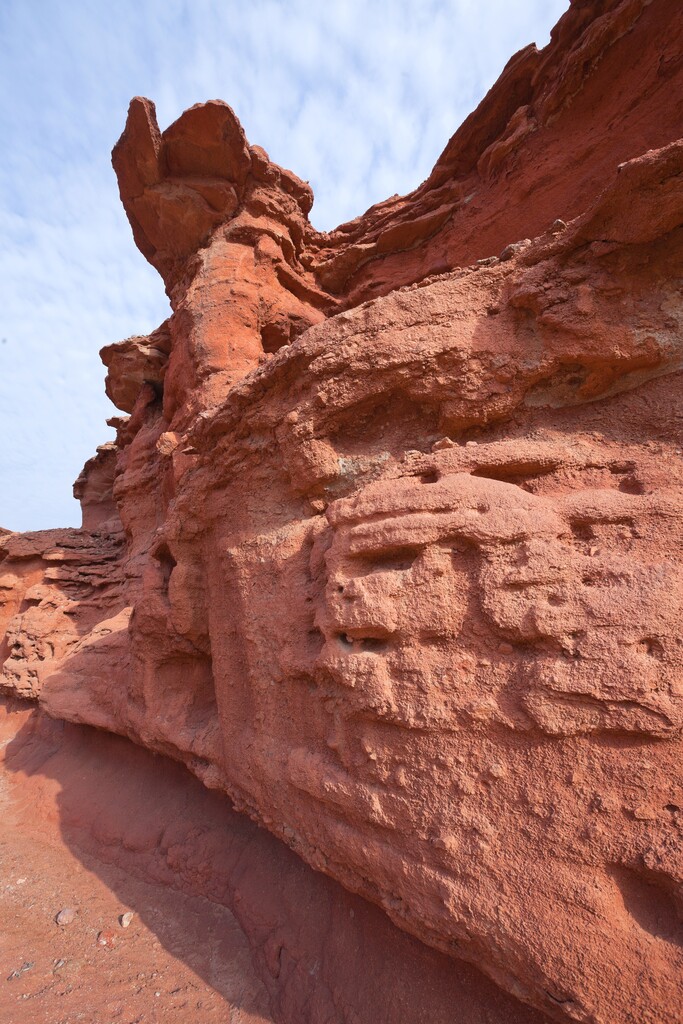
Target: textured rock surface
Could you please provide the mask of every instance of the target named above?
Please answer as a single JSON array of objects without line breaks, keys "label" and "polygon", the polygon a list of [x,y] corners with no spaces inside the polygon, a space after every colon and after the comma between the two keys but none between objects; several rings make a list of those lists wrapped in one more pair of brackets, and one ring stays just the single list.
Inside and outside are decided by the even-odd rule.
[{"label": "textured rock surface", "polygon": [[[46,1024],[138,1019],[183,1024],[349,1021],[353,1024],[452,1024],[455,1012],[458,1024],[543,1024],[548,1019],[500,991],[472,966],[450,960],[394,927],[381,911],[310,868],[280,842],[231,809],[224,796],[210,792],[183,769],[124,740],[83,726],[64,725],[15,701],[0,701],[0,772],[3,825],[0,853],[3,881],[0,899],[5,924],[0,935],[0,964],[6,969],[0,989],[0,1016],[12,1024]],[[59,899],[77,904],[79,914],[67,930],[54,926],[54,911]],[[97,948],[96,934],[108,925],[118,940],[112,953]],[[128,905],[136,910],[130,928],[123,933],[116,919]],[[5,978],[28,960],[35,966],[20,979],[4,985]]]},{"label": "textured rock surface", "polygon": [[40,702],[52,716],[105,728],[183,761],[208,787],[222,790],[311,864],[382,907],[398,926],[449,956],[475,963],[502,989],[557,1020],[675,1024],[680,1015],[683,885],[681,726],[682,489],[683,27],[673,0],[578,0],[560,22],[546,50],[523,50],[448,145],[430,178],[410,196],[390,200],[325,236],[308,223],[311,189],[248,142],[228,105],[215,101],[192,108],[161,134],[150,101],[135,99],[112,159],[137,245],[164,277],[174,314],[152,335],[105,348],[108,394],[128,416],[114,421],[118,436],[88,463],[76,486],[84,511],[84,529],[0,537],[4,688]]}]

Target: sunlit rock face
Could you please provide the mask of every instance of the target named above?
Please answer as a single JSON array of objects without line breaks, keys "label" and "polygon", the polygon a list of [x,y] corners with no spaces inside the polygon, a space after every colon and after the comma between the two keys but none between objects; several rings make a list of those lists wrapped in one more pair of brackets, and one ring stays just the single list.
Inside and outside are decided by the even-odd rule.
[{"label": "sunlit rock face", "polygon": [[683,74],[679,60],[683,28],[674,2],[573,3],[544,51],[523,50],[447,147],[430,178],[412,195],[384,203],[325,236],[309,224],[310,188],[248,143],[229,106],[216,102],[194,107],[161,135],[149,100],[134,100],[113,160],[138,247],[164,276],[174,313],[156,333],[106,348],[107,390],[123,410],[116,444],[103,447],[76,483],[84,510],[84,530],[3,536],[4,687],[41,702],[52,715],[111,729],[182,760],[315,866],[381,906],[396,923],[434,947],[477,965],[503,989],[558,1021],[676,1023],[683,963],[681,822],[683,436],[682,368]]}]

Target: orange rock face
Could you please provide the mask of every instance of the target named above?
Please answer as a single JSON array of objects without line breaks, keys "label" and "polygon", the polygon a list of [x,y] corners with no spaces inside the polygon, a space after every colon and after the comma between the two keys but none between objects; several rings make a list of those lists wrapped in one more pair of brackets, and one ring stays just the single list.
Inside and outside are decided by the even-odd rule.
[{"label": "orange rock face", "polygon": [[683,456],[681,366],[683,235],[683,26],[674,0],[576,0],[541,53],[531,46],[513,58],[487,97],[451,140],[427,183],[324,236],[310,226],[311,190],[247,141],[230,107],[216,101],[192,108],[161,135],[149,100],[135,99],[112,159],[137,245],[164,278],[174,313],[153,335],[106,347],[107,393],[127,415],[78,480],[84,529],[0,537],[5,689],[40,703],[52,716],[111,730],[179,760],[290,845],[307,862],[383,908],[398,926],[449,956],[474,963],[502,989],[557,1021],[678,1023],[683,966],[682,613]]}]

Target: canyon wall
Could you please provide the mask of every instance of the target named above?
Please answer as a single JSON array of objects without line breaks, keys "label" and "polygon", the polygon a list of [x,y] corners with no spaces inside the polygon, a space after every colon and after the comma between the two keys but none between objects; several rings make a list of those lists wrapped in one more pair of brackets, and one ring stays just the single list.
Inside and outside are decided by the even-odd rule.
[{"label": "canyon wall", "polygon": [[513,57],[488,95],[454,135],[425,183],[325,235],[310,226],[311,188],[247,141],[231,108],[218,100],[196,105],[161,134],[151,101],[135,98],[112,159],[137,246],[163,277],[173,313],[155,332],[104,348],[107,394],[124,415],[112,420],[118,435],[87,463],[74,488],[83,506],[83,529],[0,535],[0,658],[5,691],[39,703],[52,717],[109,730],[176,759],[289,845],[307,863],[380,906],[400,928],[454,959],[473,963],[504,991],[558,1021],[676,1024],[683,965],[682,613],[683,372],[683,24],[674,0],[575,0],[540,53],[533,45]]}]

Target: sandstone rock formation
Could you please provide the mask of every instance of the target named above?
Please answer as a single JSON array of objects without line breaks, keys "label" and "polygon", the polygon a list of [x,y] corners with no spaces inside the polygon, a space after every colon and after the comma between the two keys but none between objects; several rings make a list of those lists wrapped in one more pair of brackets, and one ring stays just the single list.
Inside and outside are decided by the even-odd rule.
[{"label": "sandstone rock formation", "polygon": [[[393,926],[382,911],[309,867],[283,844],[232,809],[224,795],[209,791],[181,767],[119,737],[85,726],[53,721],[43,712],[10,700],[7,711],[0,705],[0,744],[4,763],[2,801],[0,964],[35,964],[25,977],[23,999],[18,982],[0,984],[0,1020],[9,1024],[53,1024],[58,1021],[161,1021],[173,1024],[300,1024],[323,1021],[395,1024],[546,1024],[548,1018],[498,989],[473,966],[450,959]],[[81,909],[68,936],[52,922],[62,884],[64,897]],[[112,957],[96,945],[97,931],[112,923],[120,940]],[[92,880],[96,877],[109,891],[109,907],[92,906]],[[115,919],[129,905],[136,917],[125,937]],[[138,926],[151,929],[157,941],[145,942]],[[63,970],[54,971],[54,961],[67,960]]]},{"label": "sandstone rock formation", "polygon": [[683,27],[675,0],[575,0],[544,50],[522,50],[451,141],[426,183],[324,236],[310,226],[311,188],[248,143],[230,107],[215,100],[192,108],[161,134],[150,101],[135,98],[112,159],[137,246],[163,277],[174,314],[154,334],[106,347],[107,393],[122,411],[115,442],[102,447],[77,481],[84,528],[2,537],[3,686],[59,718],[106,728],[180,760],[318,869],[382,907],[398,926],[449,956],[474,963],[504,990],[558,1021],[677,1023],[683,967],[683,795],[681,791],[683,532],[682,270],[683,266]]}]

